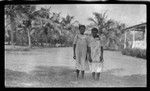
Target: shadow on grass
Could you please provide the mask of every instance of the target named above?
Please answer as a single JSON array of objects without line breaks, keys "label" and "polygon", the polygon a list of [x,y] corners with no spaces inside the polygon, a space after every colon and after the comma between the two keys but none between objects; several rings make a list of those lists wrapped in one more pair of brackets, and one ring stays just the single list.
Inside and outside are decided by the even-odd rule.
[{"label": "shadow on grass", "polygon": [[[5,69],[5,86],[8,87],[15,87],[19,86],[21,87],[23,85],[17,85],[22,83],[35,83],[36,81],[36,85],[34,84],[30,87],[34,86],[37,87],[45,86],[43,87],[145,87],[146,85],[146,77],[147,76],[138,74],[127,76],[116,76],[111,73],[116,72],[123,71],[123,69],[114,69],[108,70],[104,72],[101,73],[100,80],[98,81],[94,81],[91,76],[91,73],[86,73],[85,75],[85,79],[81,79],[81,77],[77,82],[76,77],[75,70],[68,67],[47,66],[37,66],[36,69],[28,73],[22,72],[14,71],[7,69]],[[16,83],[18,84],[15,84]]]}]

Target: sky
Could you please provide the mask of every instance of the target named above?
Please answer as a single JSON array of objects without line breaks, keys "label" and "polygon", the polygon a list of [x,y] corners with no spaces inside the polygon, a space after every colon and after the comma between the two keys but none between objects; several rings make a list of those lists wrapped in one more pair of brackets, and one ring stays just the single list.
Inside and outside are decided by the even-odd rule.
[{"label": "sky", "polygon": [[145,22],[147,22],[147,8],[145,4],[47,4],[43,5],[37,5],[38,7],[37,6],[38,10],[40,7],[47,7],[51,6],[51,11],[54,12],[61,12],[61,16],[65,17],[68,13],[70,15],[75,16],[74,20],[78,20],[79,22],[79,23],[87,25],[91,23],[88,19],[90,17],[94,17],[92,13],[94,12],[103,13],[106,11],[107,11],[108,19],[112,19],[119,22],[124,23],[128,26],[131,26]]}]

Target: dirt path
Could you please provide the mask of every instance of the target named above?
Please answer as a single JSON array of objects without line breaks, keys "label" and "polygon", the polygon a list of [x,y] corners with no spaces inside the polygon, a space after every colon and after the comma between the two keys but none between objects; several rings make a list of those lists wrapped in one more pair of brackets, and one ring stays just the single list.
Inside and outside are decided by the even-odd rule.
[{"label": "dirt path", "polygon": [[99,81],[94,81],[92,80],[90,72],[86,72],[86,78],[84,79],[79,79],[78,82],[75,78],[76,73],[75,75],[74,67],[75,63],[72,59],[72,48],[46,48],[42,49],[35,49],[28,51],[5,51],[5,86],[8,87],[145,87],[146,85],[146,60],[131,57],[122,55],[120,52],[109,51],[105,51],[104,54],[104,60],[105,58],[104,66],[104,70],[101,74],[101,77]]}]

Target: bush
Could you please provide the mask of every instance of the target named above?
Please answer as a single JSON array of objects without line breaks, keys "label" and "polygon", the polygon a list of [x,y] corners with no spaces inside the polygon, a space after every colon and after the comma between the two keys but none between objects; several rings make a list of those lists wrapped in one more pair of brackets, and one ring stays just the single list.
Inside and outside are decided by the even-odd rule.
[{"label": "bush", "polygon": [[127,48],[122,50],[122,54],[125,55],[136,57],[146,59],[146,50],[144,49],[139,49],[135,48],[133,49]]}]

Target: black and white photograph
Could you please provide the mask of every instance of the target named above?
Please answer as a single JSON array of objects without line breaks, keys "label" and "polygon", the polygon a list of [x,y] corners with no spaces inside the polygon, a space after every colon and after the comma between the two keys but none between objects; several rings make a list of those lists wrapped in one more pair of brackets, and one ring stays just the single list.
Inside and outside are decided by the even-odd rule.
[{"label": "black and white photograph", "polygon": [[147,4],[5,4],[4,7],[4,30],[5,28],[4,37],[4,56],[4,86],[7,88],[13,87],[26,88],[31,87],[36,88],[40,88],[63,87],[67,88],[74,87],[99,87],[97,88],[106,87],[147,87],[147,60],[146,56],[147,46]]}]

